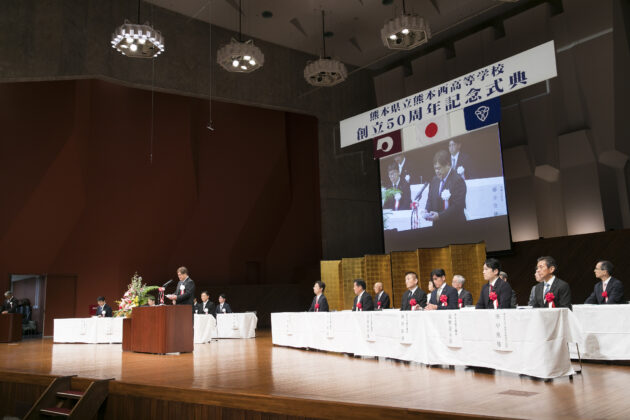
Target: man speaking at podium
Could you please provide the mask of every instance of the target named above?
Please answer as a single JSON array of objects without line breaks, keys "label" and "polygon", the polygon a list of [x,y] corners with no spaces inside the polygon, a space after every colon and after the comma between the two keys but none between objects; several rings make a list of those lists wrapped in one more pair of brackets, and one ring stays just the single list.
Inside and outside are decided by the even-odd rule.
[{"label": "man speaking at podium", "polygon": [[188,276],[188,272],[187,268],[182,266],[177,271],[177,275],[179,279],[176,289],[175,293],[167,295],[166,297],[171,300],[173,304],[182,304],[189,305],[193,306],[193,302],[195,294],[195,285],[193,280]]}]

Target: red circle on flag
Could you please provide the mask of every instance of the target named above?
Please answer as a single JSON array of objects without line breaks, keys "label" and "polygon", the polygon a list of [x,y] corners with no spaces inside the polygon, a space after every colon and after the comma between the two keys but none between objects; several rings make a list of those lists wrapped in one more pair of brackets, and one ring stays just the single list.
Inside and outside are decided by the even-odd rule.
[{"label": "red circle on flag", "polygon": [[425,135],[428,137],[433,137],[437,134],[438,128],[437,124],[433,122],[429,124],[428,124],[425,129]]}]

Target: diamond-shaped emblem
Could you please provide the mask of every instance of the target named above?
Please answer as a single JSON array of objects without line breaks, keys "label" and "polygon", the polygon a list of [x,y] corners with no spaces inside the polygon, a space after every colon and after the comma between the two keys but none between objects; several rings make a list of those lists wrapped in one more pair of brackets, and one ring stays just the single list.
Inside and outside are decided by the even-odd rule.
[{"label": "diamond-shaped emblem", "polygon": [[474,112],[476,116],[480,121],[485,122],[489,114],[490,107],[483,105],[476,109]]}]

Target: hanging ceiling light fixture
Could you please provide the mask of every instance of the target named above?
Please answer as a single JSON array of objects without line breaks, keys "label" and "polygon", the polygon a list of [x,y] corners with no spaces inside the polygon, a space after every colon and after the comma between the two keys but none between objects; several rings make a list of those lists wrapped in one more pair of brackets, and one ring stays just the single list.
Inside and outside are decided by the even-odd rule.
[{"label": "hanging ceiling light fixture", "polygon": [[384,44],[388,49],[403,50],[410,50],[428,42],[431,35],[429,25],[423,18],[416,14],[406,13],[405,4],[405,0],[403,0],[403,14],[386,22],[381,30],[381,37]]},{"label": "hanging ceiling light fixture", "polygon": [[322,55],[318,60],[308,63],[304,70],[304,76],[307,82],[314,86],[322,86],[326,87],[333,86],[346,80],[347,76],[347,71],[345,65],[341,62],[326,56],[325,43],[325,13],[322,9]]},{"label": "hanging ceiling light fixture", "polygon": [[[111,43],[112,47],[125,56],[136,58],[153,58],[158,56],[165,51],[164,38],[159,30],[155,30],[147,21],[144,25],[138,24],[132,24],[126,19],[123,24],[115,30],[112,36]],[[140,0],[138,2],[138,22],[140,22]]]},{"label": "hanging ceiling light fixture", "polygon": [[231,72],[248,73],[252,72],[263,66],[264,62],[264,55],[260,49],[253,44],[253,40],[242,42],[242,29],[241,31],[242,12],[241,1],[239,0],[239,29],[238,40],[232,38],[229,44],[226,44],[217,51],[217,62],[226,70]]}]

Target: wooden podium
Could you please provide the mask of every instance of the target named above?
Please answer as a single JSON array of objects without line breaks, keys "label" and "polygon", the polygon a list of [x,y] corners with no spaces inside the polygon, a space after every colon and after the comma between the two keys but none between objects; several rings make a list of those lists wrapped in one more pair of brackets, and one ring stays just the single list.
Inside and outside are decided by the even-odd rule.
[{"label": "wooden podium", "polygon": [[11,313],[7,314],[0,314],[0,342],[14,342],[22,340],[22,314],[18,313]]},{"label": "wooden podium", "polygon": [[180,352],[192,352],[194,348],[193,337],[193,315],[191,305],[165,305],[150,307],[138,307],[134,308],[130,319],[125,319],[123,323],[123,350],[129,350],[137,352],[162,354]]}]

